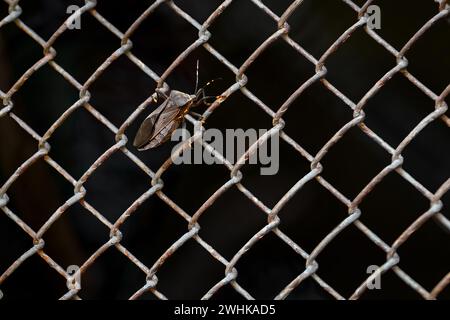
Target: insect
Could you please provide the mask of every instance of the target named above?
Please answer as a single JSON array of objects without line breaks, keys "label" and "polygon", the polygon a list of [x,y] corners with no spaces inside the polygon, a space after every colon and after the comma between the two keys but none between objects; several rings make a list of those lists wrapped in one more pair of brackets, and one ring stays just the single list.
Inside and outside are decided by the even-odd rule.
[{"label": "insect", "polygon": [[205,88],[216,80],[209,81],[205,86],[198,90],[198,62],[197,65],[197,73],[195,93],[190,95],[180,91],[174,90],[170,91],[168,96],[158,91],[156,93],[164,98],[164,102],[149,115],[142,123],[135,137],[133,144],[136,147],[141,151],[157,147],[165,142],[170,138],[173,131],[177,129],[183,121],[185,115],[189,112],[191,108],[196,107],[202,103],[209,104],[204,101],[209,98],[215,98],[210,96],[205,96]]}]

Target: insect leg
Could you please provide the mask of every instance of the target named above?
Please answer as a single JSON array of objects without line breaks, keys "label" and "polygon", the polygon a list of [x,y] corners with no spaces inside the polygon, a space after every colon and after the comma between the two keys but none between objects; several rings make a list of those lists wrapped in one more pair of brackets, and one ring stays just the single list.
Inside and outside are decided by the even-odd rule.
[{"label": "insect leg", "polygon": [[196,106],[202,104],[200,103],[204,103],[206,106],[210,106],[214,101],[210,102],[205,101],[208,99],[212,99],[211,98],[217,99],[219,97],[213,96],[204,96],[203,94],[203,97],[197,101]]},{"label": "insect leg", "polygon": [[168,96],[163,90],[163,88],[158,88],[155,90],[157,97],[161,97],[165,100],[169,99],[168,98]]},{"label": "insect leg", "polygon": [[196,112],[190,111],[189,114],[193,116],[198,118],[199,120],[202,116],[202,115]]}]

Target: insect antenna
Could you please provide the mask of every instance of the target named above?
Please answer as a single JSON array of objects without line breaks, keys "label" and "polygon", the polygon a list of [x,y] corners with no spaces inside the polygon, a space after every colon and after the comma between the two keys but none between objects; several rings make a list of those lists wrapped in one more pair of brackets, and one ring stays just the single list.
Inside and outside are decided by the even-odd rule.
[{"label": "insect antenna", "polygon": [[196,102],[196,105],[198,105],[207,100],[208,99],[216,99],[220,97],[217,96],[204,96]]},{"label": "insect antenna", "polygon": [[201,88],[197,91],[196,90],[195,94],[197,98],[197,99],[201,96],[199,95],[203,95],[204,98],[204,92],[207,87],[213,83],[218,80],[222,80],[222,78],[218,77],[220,78],[213,79],[208,82]]},{"label": "insect antenna", "polygon": [[199,73],[199,60],[197,60],[196,65],[196,83],[194,92],[196,93],[198,89]]}]

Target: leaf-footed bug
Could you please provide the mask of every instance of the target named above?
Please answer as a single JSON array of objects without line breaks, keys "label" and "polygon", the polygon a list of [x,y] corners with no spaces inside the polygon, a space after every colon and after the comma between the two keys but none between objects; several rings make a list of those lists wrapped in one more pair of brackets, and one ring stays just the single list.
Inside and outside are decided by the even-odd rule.
[{"label": "leaf-footed bug", "polygon": [[164,102],[157,108],[142,122],[134,140],[133,145],[141,151],[157,147],[165,142],[170,138],[173,131],[177,129],[184,120],[184,116],[189,112],[192,107],[196,107],[202,103],[209,104],[204,101],[209,98],[218,98],[204,95],[204,89],[216,80],[209,81],[205,86],[198,90],[198,60],[197,62],[195,94],[190,95],[180,91],[174,90],[170,91],[168,96],[158,89],[156,91],[157,96],[164,98]]}]

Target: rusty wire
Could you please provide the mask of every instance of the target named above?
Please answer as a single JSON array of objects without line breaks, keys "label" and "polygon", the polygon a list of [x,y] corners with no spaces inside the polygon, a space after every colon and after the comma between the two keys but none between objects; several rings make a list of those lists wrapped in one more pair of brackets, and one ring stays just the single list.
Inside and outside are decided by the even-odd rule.
[{"label": "rusty wire", "polygon": [[[86,0],[85,5],[71,15],[48,40],[43,39],[20,19],[22,11],[18,0],[4,0],[9,6],[9,14],[0,21],[0,28],[7,24],[14,24],[43,48],[43,56],[17,80],[7,92],[0,92],[3,105],[0,111],[0,117],[10,117],[37,142],[38,150],[19,167],[0,188],[0,209],[32,238],[33,246],[21,255],[0,277],[0,285],[29,257],[38,255],[67,280],[67,292],[61,299],[79,299],[79,288],[74,281],[74,275],[70,275],[45,252],[44,234],[64,213],[72,205],[78,202],[110,230],[110,239],[85,261],[78,272],[82,275],[109,247],[114,247],[145,273],[147,281],[130,298],[135,299],[150,291],[159,299],[166,299],[166,295],[158,290],[158,271],[171,255],[192,238],[215,259],[224,265],[225,273],[223,278],[201,297],[208,300],[222,287],[229,284],[246,299],[254,299],[239,283],[238,270],[234,267],[251,247],[269,233],[274,234],[306,261],[305,270],[279,292],[275,299],[284,299],[306,279],[311,277],[332,297],[339,299],[358,299],[367,288],[367,284],[380,274],[391,270],[406,284],[426,299],[435,299],[450,284],[450,272],[429,291],[400,268],[397,249],[429,219],[433,219],[445,229],[450,231],[450,221],[440,212],[443,205],[441,199],[450,188],[449,178],[434,192],[427,189],[402,167],[403,161],[402,150],[427,126],[434,121],[442,121],[450,127],[450,120],[445,114],[448,109],[445,99],[450,94],[450,85],[441,93],[434,93],[408,71],[408,62],[406,55],[415,42],[432,26],[449,15],[450,6],[446,0],[438,0],[436,15],[426,22],[400,50],[396,49],[367,25],[366,10],[373,1],[369,0],[361,8],[350,0],[341,0],[355,12],[356,21],[325,52],[321,57],[316,58],[290,37],[288,19],[302,4],[303,0],[295,0],[280,17],[259,0],[250,0],[261,10],[277,23],[278,29],[257,48],[241,66],[235,66],[208,42],[211,36],[208,29],[233,1],[226,0],[201,24],[170,0],[156,0],[143,12],[125,32],[120,31],[96,10],[97,0]],[[236,82],[220,95],[224,98],[213,103],[203,114],[205,121],[226,99],[239,90],[273,119],[273,127],[253,145],[246,152],[234,166],[204,141],[200,142],[230,170],[230,179],[221,187],[191,216],[180,207],[164,193],[164,173],[173,163],[170,157],[156,172],[148,167],[128,148],[128,138],[125,131],[137,117],[152,102],[152,95],[143,101],[118,129],[91,104],[89,88],[116,59],[124,55],[143,72],[157,83],[157,87],[169,88],[165,80],[184,59],[197,48],[201,46],[236,75]],[[241,183],[243,175],[240,170],[246,157],[255,152],[257,144],[277,134],[310,163],[311,170],[296,183],[278,202],[273,208],[268,207]],[[391,146],[365,124],[364,106],[395,74],[401,74],[435,103],[435,107],[406,137],[397,147]],[[386,243],[358,219],[364,213],[358,208],[362,201],[385,176],[394,171],[430,201],[429,209],[419,217],[391,244]],[[314,83],[319,83],[353,110],[353,119],[347,123],[313,156],[283,131],[285,123],[283,116],[297,98]],[[396,59],[396,65],[390,70],[358,101],[353,101],[326,79],[326,62],[354,32],[359,29],[363,30]],[[356,289],[350,297],[344,297],[316,274],[319,267],[316,258],[332,240],[350,225],[354,225],[369,239],[386,254],[386,261]],[[199,217],[229,188],[236,188],[252,201],[267,217],[267,224],[248,241],[229,261],[199,236]],[[348,215],[310,252],[305,251],[278,228],[281,217],[279,213],[289,200],[310,180],[315,180],[348,208]],[[381,170],[359,193],[353,200],[348,198],[321,176],[323,168],[320,162],[326,153],[353,127],[357,127],[374,142],[381,146],[391,157],[391,163]],[[278,39],[283,40],[315,66],[315,74],[305,82],[274,112],[251,92],[246,86],[247,80],[246,71],[262,52]],[[171,245],[161,257],[150,267],[145,265],[121,244],[121,226],[149,197],[158,197],[188,222],[186,233]],[[74,195],[57,209],[39,230],[35,231],[19,218],[8,206],[8,189],[18,177],[40,158],[74,186]],[[152,186],[143,194],[114,222],[109,221],[85,200],[86,192],[84,185],[94,172],[114,154],[119,152],[123,153],[151,178]],[[71,19],[80,14],[85,15],[89,14],[121,41],[121,46],[103,62],[85,83],[80,83],[53,60],[58,52],[51,46],[67,29]],[[160,77],[132,53],[133,45],[130,38],[144,20],[149,18],[156,8],[165,5],[198,30],[198,38],[176,58]],[[115,134],[115,144],[107,150],[77,179],[73,177],[51,157],[49,140],[53,133],[79,108],[85,108],[98,122]],[[47,64],[64,77],[67,82],[79,91],[79,99],[54,122],[43,136],[39,136],[32,128],[14,113],[14,97],[31,75]],[[179,148],[178,155],[200,137],[203,128],[201,123],[188,116],[187,120],[195,124],[195,134]]]}]

